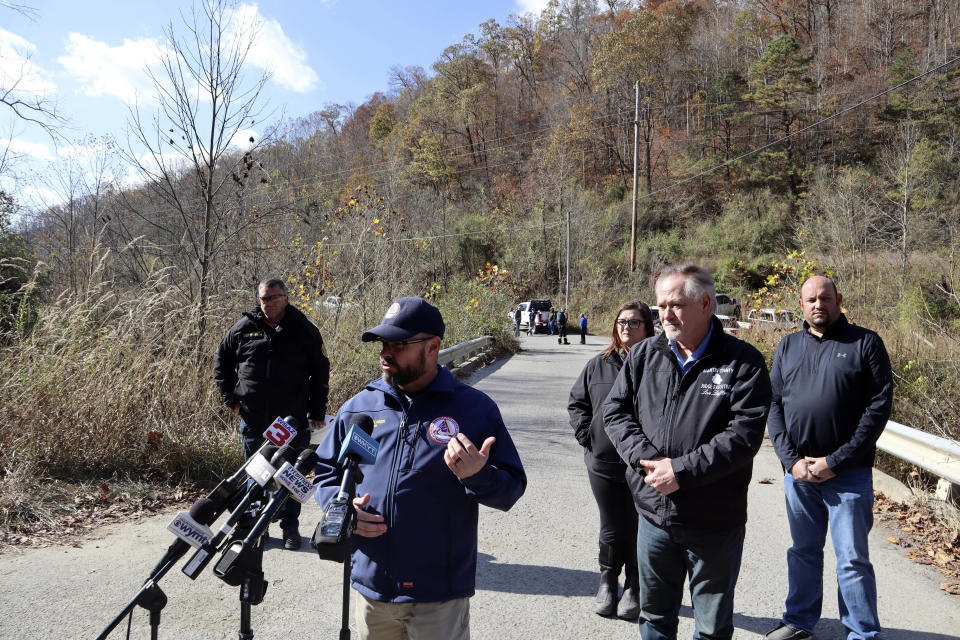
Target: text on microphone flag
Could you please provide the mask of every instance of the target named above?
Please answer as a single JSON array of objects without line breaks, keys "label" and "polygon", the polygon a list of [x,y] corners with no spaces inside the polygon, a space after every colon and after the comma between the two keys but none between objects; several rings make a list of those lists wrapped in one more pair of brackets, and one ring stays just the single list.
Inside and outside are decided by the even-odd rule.
[{"label": "text on microphone flag", "polygon": [[275,480],[290,492],[291,497],[302,503],[309,499],[313,494],[316,486],[298,472],[295,467],[286,461],[283,466],[276,473]]}]

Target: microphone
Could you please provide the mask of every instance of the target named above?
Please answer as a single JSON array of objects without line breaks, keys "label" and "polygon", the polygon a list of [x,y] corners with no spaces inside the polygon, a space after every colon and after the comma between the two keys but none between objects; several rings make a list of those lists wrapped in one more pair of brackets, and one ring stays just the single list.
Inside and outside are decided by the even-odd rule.
[{"label": "microphone", "polygon": [[374,425],[373,421],[367,414],[358,414],[353,417],[351,426],[343,442],[338,459],[338,465],[347,462],[339,493],[327,506],[315,530],[311,543],[321,558],[343,562],[348,555],[347,542],[354,524],[355,512],[352,502],[356,492],[356,482],[362,480],[362,473],[357,466],[361,463],[372,464],[376,459],[380,443],[371,436]]},{"label": "microphone", "polygon": [[[293,459],[294,450],[286,445],[278,449],[275,445],[266,444],[252,457],[272,454],[270,461],[258,462],[253,473],[250,473],[250,466],[247,465],[248,473],[255,482],[250,487],[224,523],[214,536],[199,547],[183,567],[182,572],[190,578],[195,579],[209,563],[220,548],[224,540],[233,529],[242,516],[247,512],[251,504],[262,499],[264,495],[264,487],[272,478],[276,471],[276,466],[289,465],[289,460]],[[269,469],[268,476],[261,482],[265,467]]]},{"label": "microphone", "polygon": [[312,449],[305,449],[298,457],[294,466],[287,461],[275,474],[274,480],[280,485],[260,514],[258,519],[243,540],[236,540],[229,545],[214,568],[214,574],[233,587],[242,583],[250,561],[250,555],[258,539],[269,524],[273,516],[291,495],[301,502],[307,500],[313,495],[314,485],[302,475],[315,467],[317,460],[317,453]]}]

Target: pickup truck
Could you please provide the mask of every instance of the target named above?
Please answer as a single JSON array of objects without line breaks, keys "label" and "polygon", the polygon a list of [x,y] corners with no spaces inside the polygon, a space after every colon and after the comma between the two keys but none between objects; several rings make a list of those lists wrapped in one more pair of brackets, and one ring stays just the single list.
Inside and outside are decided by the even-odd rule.
[{"label": "pickup truck", "polygon": [[777,329],[781,330],[792,331],[800,327],[800,322],[791,311],[771,308],[762,308],[760,309],[751,309],[748,315],[746,322],[740,322],[737,324],[743,328],[751,330],[761,329],[762,330]]},{"label": "pickup truck", "polygon": [[[520,330],[524,332],[528,331],[529,312],[532,305],[533,311],[539,311],[534,329],[535,333],[539,332],[544,333],[548,332],[547,324],[549,319],[549,312],[552,307],[552,303],[550,299],[536,299],[520,303],[521,311]],[[509,311],[507,315],[512,326],[514,318],[515,307],[514,310]]]},{"label": "pickup truck", "polygon": [[725,315],[737,319],[741,318],[742,305],[740,299],[732,298],[725,294],[717,293],[715,296],[717,307],[716,313],[719,315]]}]

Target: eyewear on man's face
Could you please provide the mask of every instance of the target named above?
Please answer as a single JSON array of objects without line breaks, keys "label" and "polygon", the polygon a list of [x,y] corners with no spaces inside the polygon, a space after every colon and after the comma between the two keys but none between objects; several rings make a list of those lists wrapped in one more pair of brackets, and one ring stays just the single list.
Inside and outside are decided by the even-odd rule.
[{"label": "eyewear on man's face", "polygon": [[621,327],[629,327],[634,329],[638,328],[643,325],[643,321],[639,319],[620,319],[616,321],[617,326]]},{"label": "eyewear on man's face", "polygon": [[380,346],[381,350],[387,350],[395,353],[403,351],[408,345],[423,342],[430,340],[433,336],[428,336],[426,337],[416,338],[399,341],[378,340],[377,342]]},{"label": "eyewear on man's face", "polygon": [[273,294],[271,295],[263,296],[259,296],[259,300],[263,303],[270,303],[276,300],[287,297],[286,294]]}]

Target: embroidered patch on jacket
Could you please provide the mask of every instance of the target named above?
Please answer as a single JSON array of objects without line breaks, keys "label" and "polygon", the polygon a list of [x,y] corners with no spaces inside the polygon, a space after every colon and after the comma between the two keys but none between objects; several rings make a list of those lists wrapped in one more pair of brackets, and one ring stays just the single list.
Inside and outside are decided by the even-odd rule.
[{"label": "embroidered patch on jacket", "polygon": [[460,433],[459,423],[451,417],[441,416],[431,421],[427,430],[429,437],[434,441],[440,444],[446,444]]},{"label": "embroidered patch on jacket", "polygon": [[400,304],[398,302],[394,302],[388,309],[384,316],[384,319],[389,319],[394,317],[400,312],[401,308]]},{"label": "embroidered patch on jacket", "polygon": [[241,338],[257,338],[255,339],[263,338],[264,334],[258,331],[259,332],[249,332],[241,334]]}]

